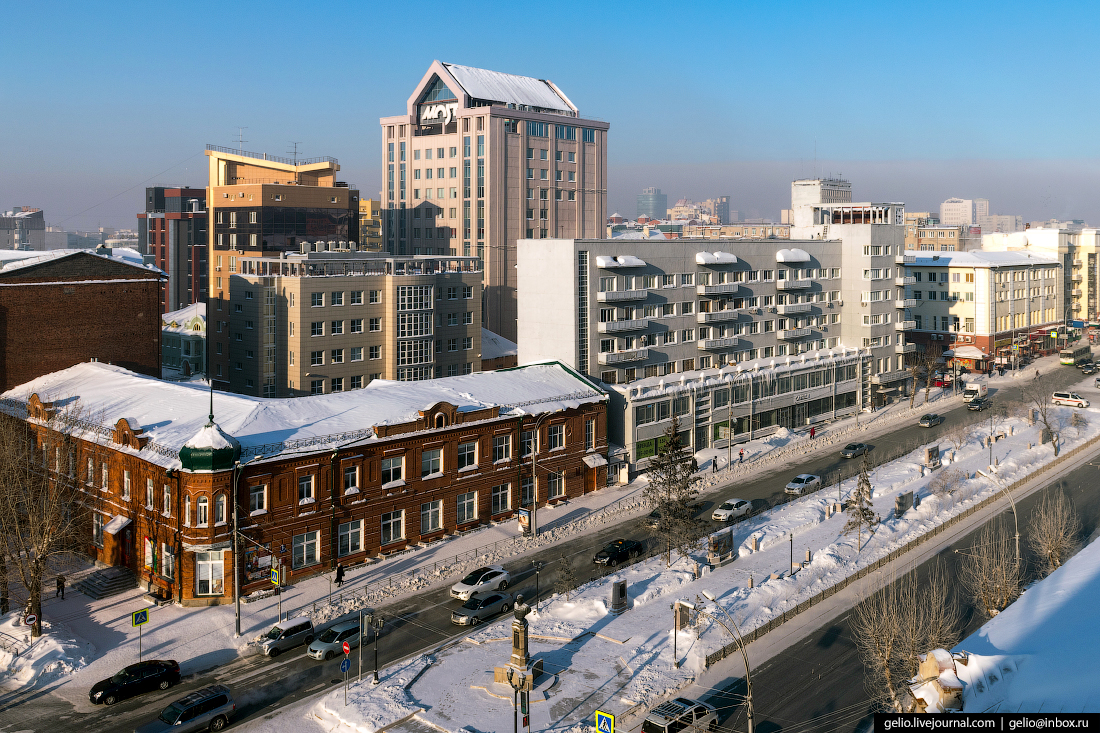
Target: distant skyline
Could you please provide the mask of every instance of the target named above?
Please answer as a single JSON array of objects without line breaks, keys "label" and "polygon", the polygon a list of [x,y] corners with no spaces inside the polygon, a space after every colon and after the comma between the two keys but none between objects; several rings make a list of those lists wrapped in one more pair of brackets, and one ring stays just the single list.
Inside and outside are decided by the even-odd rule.
[{"label": "distant skyline", "polygon": [[1081,218],[1100,225],[1100,139],[1092,129],[1100,99],[1092,39],[1100,27],[1100,9],[1085,3],[922,4],[716,3],[691,5],[558,3],[549,14],[510,4],[400,6],[346,3],[191,4],[183,6],[41,2],[5,7],[6,41],[0,45],[0,96],[7,101],[0,145],[0,211],[17,204],[42,207],[48,222],[71,229],[134,228],[147,184],[206,185],[205,143],[231,145],[243,125],[246,150],[284,154],[295,139],[303,156],[331,155],[341,160],[341,179],[357,184],[364,196],[377,197],[380,186],[380,117],[398,112],[433,59],[550,79],[560,86],[585,116],[610,121],[608,211],[633,216],[637,192],[656,185],[674,200],[728,194],[741,215],[775,217],[789,204],[790,179],[822,173],[844,174],[858,199],[903,201],[909,210],[934,210],[949,196],[989,198],[993,213],[1020,214],[1024,219]]}]

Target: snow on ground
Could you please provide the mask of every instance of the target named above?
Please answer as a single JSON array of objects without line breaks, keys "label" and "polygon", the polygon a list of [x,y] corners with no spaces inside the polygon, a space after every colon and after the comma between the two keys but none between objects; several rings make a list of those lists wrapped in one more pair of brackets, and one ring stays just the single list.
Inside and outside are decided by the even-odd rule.
[{"label": "snow on ground", "polygon": [[957,646],[955,650],[969,652],[968,664],[956,664],[957,675],[963,683],[963,709],[967,712],[1094,712],[1100,709],[1100,666],[1096,662],[1100,649],[1100,637],[1096,629],[1096,608],[1100,606],[1100,541],[1093,541],[1047,578],[1033,585],[1014,603]]},{"label": "snow on ground", "polygon": [[30,627],[23,625],[21,610],[0,617],[0,688],[13,689],[35,683],[47,683],[69,674],[87,665],[94,655],[95,649],[89,642],[74,636],[64,624],[43,622],[43,634],[37,639],[32,639]]}]

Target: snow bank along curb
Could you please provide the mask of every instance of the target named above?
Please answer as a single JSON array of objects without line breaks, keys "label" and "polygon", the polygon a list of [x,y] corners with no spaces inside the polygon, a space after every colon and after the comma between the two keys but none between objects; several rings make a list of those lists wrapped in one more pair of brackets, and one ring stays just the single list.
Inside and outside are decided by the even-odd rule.
[{"label": "snow bank along curb", "polygon": [[[763,624],[743,633],[746,643],[751,643],[795,616],[842,590],[852,583],[879,569],[886,564],[902,556],[977,512],[984,510],[1003,496],[1002,492],[998,491],[937,525],[927,532],[885,555],[833,585]],[[1005,489],[1010,493],[1035,480],[1045,473],[1059,466],[1087,450],[1096,446],[1100,440],[1097,436],[1061,455],[1012,483]],[[709,667],[738,650],[738,642],[733,642],[706,656],[706,666]]]}]

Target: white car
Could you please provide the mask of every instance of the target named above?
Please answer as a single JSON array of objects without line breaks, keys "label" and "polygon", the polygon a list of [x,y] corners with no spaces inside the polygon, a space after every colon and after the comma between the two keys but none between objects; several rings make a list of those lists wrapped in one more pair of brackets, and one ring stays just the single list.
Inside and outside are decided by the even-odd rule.
[{"label": "white car", "polygon": [[716,508],[712,515],[712,520],[717,521],[729,522],[739,517],[746,516],[751,510],[752,505],[751,501],[733,498],[726,501]]},{"label": "white car", "polygon": [[458,583],[453,586],[450,591],[450,597],[467,602],[473,594],[493,590],[506,590],[510,584],[510,575],[504,568],[498,565],[493,565],[480,568],[471,572]]},{"label": "white car", "polygon": [[330,660],[343,653],[342,644],[347,642],[352,649],[359,646],[361,640],[359,624],[358,620],[339,623],[322,632],[307,648],[307,655],[316,660]]},{"label": "white car", "polygon": [[820,486],[821,480],[819,476],[808,474],[800,474],[793,479],[785,486],[784,493],[799,495],[812,491]]}]

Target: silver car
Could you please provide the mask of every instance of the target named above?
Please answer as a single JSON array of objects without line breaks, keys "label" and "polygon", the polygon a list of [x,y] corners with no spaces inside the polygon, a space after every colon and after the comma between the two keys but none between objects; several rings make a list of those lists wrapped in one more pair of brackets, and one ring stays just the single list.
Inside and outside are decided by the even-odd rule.
[{"label": "silver car", "polygon": [[451,597],[463,601],[470,599],[473,594],[491,590],[506,590],[510,583],[510,575],[502,566],[494,565],[480,568],[471,572],[458,583],[453,586],[450,591]]},{"label": "silver car", "polygon": [[319,660],[331,660],[336,656],[343,653],[343,643],[348,643],[350,648],[358,647],[361,639],[359,622],[356,620],[339,623],[323,631],[308,647],[307,653],[311,658]]},{"label": "silver car", "polygon": [[499,614],[507,613],[512,608],[512,596],[508,593],[494,591],[474,594],[464,603],[462,607],[452,612],[451,622],[460,625],[477,625],[482,621]]},{"label": "silver car", "polygon": [[213,685],[190,694],[174,702],[162,710],[158,718],[136,729],[135,733],[192,733],[198,731],[220,731],[224,729],[235,712],[235,702],[228,688],[223,685]]},{"label": "silver car", "polygon": [[800,474],[794,478],[785,486],[784,491],[788,494],[801,495],[820,487],[820,477],[810,474]]},{"label": "silver car", "polygon": [[729,522],[737,518],[745,516],[751,511],[752,505],[750,501],[734,498],[726,501],[715,509],[712,515],[712,520],[719,521]]},{"label": "silver car", "polygon": [[282,652],[301,644],[309,644],[313,642],[315,636],[313,627],[310,617],[302,616],[280,622],[261,637],[260,647],[263,654],[274,659]]}]

